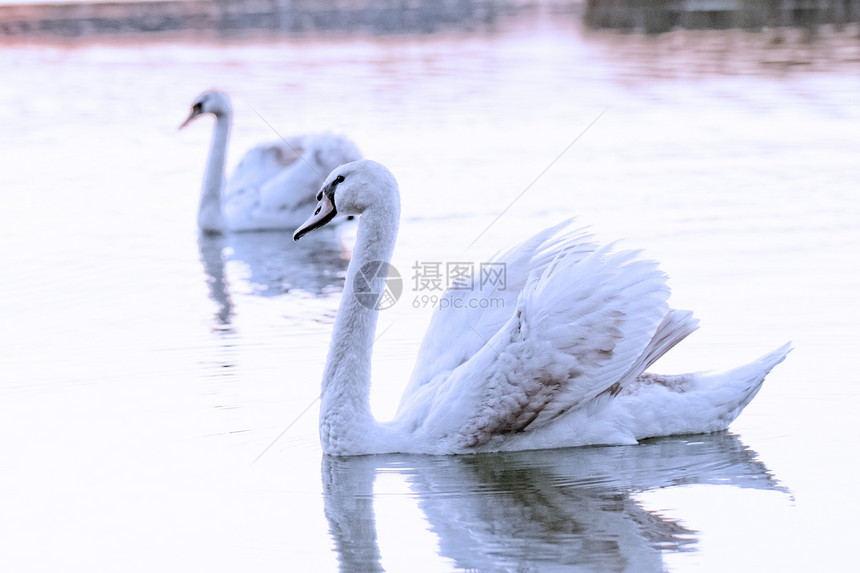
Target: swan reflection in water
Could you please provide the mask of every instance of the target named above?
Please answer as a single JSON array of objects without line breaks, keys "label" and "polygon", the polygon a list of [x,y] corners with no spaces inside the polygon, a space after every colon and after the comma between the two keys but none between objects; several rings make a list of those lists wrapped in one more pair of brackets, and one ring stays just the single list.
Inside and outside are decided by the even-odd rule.
[{"label": "swan reflection in water", "polygon": [[200,234],[199,247],[211,299],[219,306],[214,318],[220,327],[230,326],[234,309],[231,292],[263,297],[280,296],[295,290],[316,295],[341,290],[351,252],[350,237],[353,221],[346,221],[320,237],[313,248],[299,248],[292,239],[292,231],[265,231],[228,234]]},{"label": "swan reflection in water", "polygon": [[384,455],[343,458],[324,456],[322,466],[325,512],[342,571],[382,571],[381,551],[377,541],[373,486],[376,476],[396,471],[407,481],[432,530],[438,537],[440,555],[453,561],[458,568],[478,571],[527,570],[548,566],[576,570],[609,570],[664,571],[662,551],[681,551],[696,542],[695,532],[642,508],[631,496],[650,489],[691,484],[731,485],[736,487],[784,491],[753,452],[733,435],[726,432],[708,435],[666,438],[647,441],[639,445],[438,457],[434,456]]}]

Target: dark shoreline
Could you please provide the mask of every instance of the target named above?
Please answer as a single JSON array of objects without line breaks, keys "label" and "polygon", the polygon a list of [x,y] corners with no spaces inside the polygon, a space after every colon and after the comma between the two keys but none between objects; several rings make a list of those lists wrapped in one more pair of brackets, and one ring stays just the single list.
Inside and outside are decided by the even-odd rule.
[{"label": "dark shoreline", "polygon": [[147,34],[184,31],[213,32],[228,34],[251,30],[290,35],[312,32],[361,31],[379,34],[414,33],[431,33],[453,25],[481,27],[492,24],[500,15],[519,10],[514,2],[495,0],[331,0],[325,1],[301,0],[138,0],[113,2],[107,1],[0,5],[0,37],[24,37],[31,36],[74,37],[127,34]]},{"label": "dark shoreline", "polygon": [[613,30],[657,35],[678,30],[734,29],[756,31],[766,29],[799,28],[812,35],[822,26],[833,26],[837,31],[849,24],[860,22],[860,0],[449,0],[95,0],[90,2],[55,2],[0,5],[0,37],[12,38],[33,37],[73,38],[116,35],[147,35],[184,32],[230,36],[250,32],[286,36],[313,34],[426,34],[453,29],[472,31],[490,29],[506,16],[539,12],[580,20],[591,30]]}]

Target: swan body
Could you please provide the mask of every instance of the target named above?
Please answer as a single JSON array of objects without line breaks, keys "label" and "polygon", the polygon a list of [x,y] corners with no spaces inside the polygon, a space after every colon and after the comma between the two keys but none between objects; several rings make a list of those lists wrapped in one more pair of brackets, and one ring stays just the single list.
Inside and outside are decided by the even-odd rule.
[{"label": "swan body", "polygon": [[228,97],[219,91],[208,91],[198,96],[192,105],[191,112],[180,129],[202,114],[215,115],[215,126],[204,178],[198,215],[198,224],[201,230],[208,233],[280,229],[295,229],[305,218],[304,212],[314,203],[314,196],[328,173],[338,165],[360,159],[361,155],[356,146],[346,138],[328,133],[294,136],[275,142],[260,144],[245,154],[228,180],[225,176],[225,163],[232,118],[232,108]]},{"label": "swan body", "polygon": [[[400,203],[396,180],[384,166],[366,159],[335,168],[323,185],[314,214],[294,234],[296,240],[340,214],[362,215],[323,377],[320,412],[320,435],[324,453],[338,455],[393,453],[452,454],[633,443],[643,438],[725,430],[757,393],[766,374],[791,351],[788,344],[747,365],[722,373],[693,373],[671,376],[648,374],[646,369],[699,326],[690,312],[670,309],[665,278],[654,262],[639,258],[637,253],[598,245],[588,231],[566,222],[539,233],[493,260],[506,266],[507,283],[502,291],[489,284],[476,292],[449,290],[427,329],[414,369],[394,419],[383,423],[374,420],[369,407],[370,359],[378,313],[374,304],[368,304],[368,293],[382,293],[386,272],[368,273],[368,263],[390,260],[398,228]],[[499,298],[503,303],[489,308],[472,308],[452,300],[463,296]]]}]

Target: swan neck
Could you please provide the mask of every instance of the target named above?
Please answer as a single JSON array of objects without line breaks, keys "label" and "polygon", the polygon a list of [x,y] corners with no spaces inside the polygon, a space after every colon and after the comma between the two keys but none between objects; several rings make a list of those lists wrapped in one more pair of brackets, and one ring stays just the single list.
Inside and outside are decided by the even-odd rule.
[{"label": "swan neck", "polygon": [[378,428],[370,410],[371,358],[379,315],[380,295],[384,291],[387,272],[397,234],[399,207],[390,212],[380,213],[371,210],[365,211],[360,220],[357,237],[333,331],[331,344],[322,383],[320,422],[320,434],[323,451],[332,454],[350,454],[375,453],[373,439]]},{"label": "swan neck", "polygon": [[217,115],[205,173],[198,215],[198,223],[201,230],[209,232],[220,232],[225,230],[222,208],[222,198],[225,181],[225,167],[227,148],[231,124],[231,112],[228,110]]}]

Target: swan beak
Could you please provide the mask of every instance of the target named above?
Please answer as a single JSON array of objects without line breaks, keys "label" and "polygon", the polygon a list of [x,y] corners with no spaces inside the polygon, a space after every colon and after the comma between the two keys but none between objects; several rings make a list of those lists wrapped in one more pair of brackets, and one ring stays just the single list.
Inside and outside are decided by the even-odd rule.
[{"label": "swan beak", "polygon": [[191,121],[197,117],[202,114],[195,106],[191,112],[184,122],[180,125],[178,129],[180,130],[187,126]]},{"label": "swan beak", "polygon": [[319,194],[319,201],[313,215],[304,222],[295,232],[293,236],[294,240],[297,241],[306,234],[311,231],[323,226],[332,220],[338,212],[330,195],[322,191]]}]

